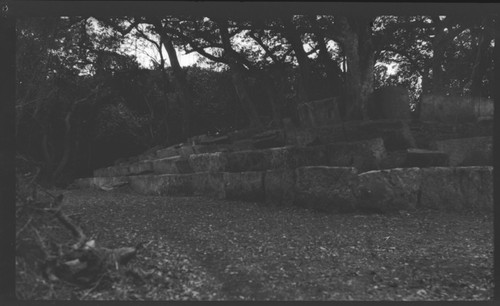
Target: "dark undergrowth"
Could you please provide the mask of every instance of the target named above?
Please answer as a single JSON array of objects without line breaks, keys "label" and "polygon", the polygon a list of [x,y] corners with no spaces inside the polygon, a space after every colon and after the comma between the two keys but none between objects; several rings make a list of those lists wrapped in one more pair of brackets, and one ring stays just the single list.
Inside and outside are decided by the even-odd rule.
[{"label": "dark undergrowth", "polygon": [[[78,287],[58,280],[46,279],[35,267],[30,267],[27,257],[16,257],[17,275],[17,294],[20,299],[141,300],[489,300],[493,295],[493,215],[478,213],[448,213],[433,211],[406,212],[387,215],[369,215],[351,214],[331,215],[287,207],[271,207],[255,203],[213,200],[199,197],[161,197],[136,195],[123,188],[119,191],[70,190],[64,192],[63,210],[90,236],[99,244],[109,248],[115,248],[143,243],[144,247],[130,263],[116,269],[111,276],[89,288]],[[60,239],[68,239],[61,231]]]}]

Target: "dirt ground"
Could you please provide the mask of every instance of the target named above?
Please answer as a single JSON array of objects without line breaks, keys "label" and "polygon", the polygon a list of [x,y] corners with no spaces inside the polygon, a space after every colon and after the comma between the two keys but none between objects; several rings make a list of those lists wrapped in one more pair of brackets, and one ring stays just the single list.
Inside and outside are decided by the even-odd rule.
[{"label": "dirt ground", "polygon": [[64,191],[63,209],[97,244],[111,248],[135,245],[142,242],[145,246],[131,262],[117,270],[111,283],[82,288],[58,281],[50,281],[38,275],[31,275],[27,269],[20,269],[23,263],[19,259],[16,284],[19,299],[136,300],[488,300],[493,298],[493,215],[483,213],[448,213],[433,211],[405,212],[387,215],[338,214],[334,215],[287,207],[271,207],[256,203],[214,200],[200,197],[161,197],[137,195],[123,189],[118,191],[72,190]]}]

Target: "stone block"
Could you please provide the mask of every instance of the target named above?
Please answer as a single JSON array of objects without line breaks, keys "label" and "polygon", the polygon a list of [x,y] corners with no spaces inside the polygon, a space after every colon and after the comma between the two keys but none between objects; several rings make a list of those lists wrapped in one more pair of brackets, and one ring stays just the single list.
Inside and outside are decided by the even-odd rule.
[{"label": "stone block", "polygon": [[175,157],[169,157],[156,160],[152,161],[153,170],[156,174],[157,173],[176,174],[181,173],[177,165],[178,165],[178,161],[182,160],[182,157],[178,156],[173,156]]},{"label": "stone block", "polygon": [[371,171],[359,174],[358,179],[358,184],[354,190],[357,200],[357,209],[361,211],[372,212],[384,212],[415,209],[418,205],[420,198],[421,172],[419,168],[397,168],[399,169],[377,170]]},{"label": "stone block", "polygon": [[188,158],[191,154],[195,154],[196,153],[194,150],[193,146],[192,146],[188,144],[182,144],[179,148],[178,150],[179,154],[182,158]]},{"label": "stone block", "polygon": [[301,103],[297,107],[297,111],[299,118],[300,125],[303,127],[318,127],[332,124],[336,123],[341,122],[341,119],[338,107],[338,100],[333,97],[329,98],[318,100]]},{"label": "stone block", "polygon": [[383,87],[375,90],[368,101],[367,111],[368,113],[368,117],[373,120],[392,119],[410,119],[410,108],[409,93],[407,89],[403,87],[393,86],[389,86],[387,87]]},{"label": "stone block", "polygon": [[102,177],[107,176],[107,168],[98,168],[100,169],[95,169],[93,172],[93,176],[96,177]]},{"label": "stone block", "polygon": [[248,171],[246,172],[237,172],[233,173],[229,172],[224,172],[223,177],[225,189],[225,193],[226,199],[233,200],[256,201],[264,201],[264,190],[263,179],[264,173],[261,171]]},{"label": "stone block", "polygon": [[129,167],[129,166],[124,165],[122,166],[113,166],[106,168],[105,175],[103,175],[101,176],[114,177],[125,176],[130,174]]},{"label": "stone block", "polygon": [[175,166],[177,169],[177,173],[184,174],[193,173],[193,170],[187,158],[180,158],[175,161]]},{"label": "stone block", "polygon": [[493,167],[489,166],[476,166],[474,167],[447,167],[425,168],[421,169],[421,176],[422,177],[420,207],[437,209],[447,211],[479,210],[488,211],[493,211]]},{"label": "stone block", "polygon": [[130,174],[139,175],[137,174],[142,174],[150,172],[153,172],[153,165],[152,161],[148,160],[144,160],[130,165],[129,168],[129,169]]},{"label": "stone block", "polygon": [[234,143],[238,141],[250,138],[254,135],[263,131],[263,129],[261,128],[250,128],[248,129],[238,130],[227,133],[227,135],[232,143]]},{"label": "stone block", "polygon": [[295,191],[295,171],[291,169],[283,169],[281,170],[270,170],[265,172],[264,177],[265,202],[271,205],[284,206],[289,206],[293,205],[294,201]]},{"label": "stone block", "polygon": [[475,121],[475,110],[471,97],[459,96],[455,95],[451,96],[431,94],[422,95],[421,104],[419,105],[420,111],[420,120],[427,121],[452,122],[470,122]]},{"label": "stone block", "polygon": [[192,178],[192,174],[165,174],[161,175],[148,175],[130,176],[129,181],[131,188],[138,193],[152,195],[185,195],[185,196],[193,194]]},{"label": "stone block", "polygon": [[441,167],[448,166],[449,161],[449,157],[446,153],[439,151],[435,151],[420,149],[408,149],[406,155],[406,160],[403,167]]},{"label": "stone block", "polygon": [[350,142],[346,142],[334,143],[326,145],[326,149],[327,165],[337,167],[355,167],[360,172],[364,172],[369,170],[380,169],[381,162],[386,156],[386,152],[383,139],[381,138],[376,138],[374,139]]},{"label": "stone block", "polygon": [[263,150],[254,151],[251,150],[247,151],[241,151],[231,152],[226,155],[227,160],[226,171],[231,172],[259,171],[266,170],[270,168],[269,159],[269,153]]},{"label": "stone block", "polygon": [[493,140],[491,136],[486,136],[484,137],[480,137],[462,138],[443,140],[433,142],[431,145],[434,149],[444,152],[449,155],[449,162],[450,166],[478,166],[493,165]]},{"label": "stone block", "polygon": [[221,152],[225,152],[231,150],[232,146],[233,145],[225,144],[210,144],[206,145],[196,145],[192,146],[194,153],[195,154],[210,153]]},{"label": "stone block", "polygon": [[337,167],[316,166],[312,167],[301,167],[296,169],[295,202],[297,205],[317,210],[331,212],[347,212],[354,211],[356,200],[352,191],[356,184],[357,180],[357,170],[352,167]]},{"label": "stone block", "polygon": [[256,135],[255,134],[252,138],[253,143],[253,147],[257,149],[261,149],[270,148],[281,147],[285,145],[285,139],[284,132],[281,130],[270,130]]},{"label": "stone block", "polygon": [[228,151],[236,151],[251,150],[256,148],[253,145],[253,140],[251,139],[242,139],[244,140],[239,140],[234,142],[228,149],[230,150]]},{"label": "stone block", "polygon": [[212,145],[223,144],[227,144],[231,143],[231,141],[227,135],[225,135],[213,137],[205,135],[201,135],[198,144],[203,145]]},{"label": "stone block", "polygon": [[380,169],[387,169],[400,168],[404,167],[406,162],[407,152],[406,150],[400,150],[396,151],[387,151],[386,157],[383,158],[380,163]]},{"label": "stone block", "polygon": [[205,172],[199,172],[193,174],[192,178],[193,182],[193,190],[195,195],[206,196],[213,197],[219,199],[225,199],[225,186],[222,172],[215,173]]},{"label": "stone block", "polygon": [[377,138],[382,138],[387,151],[402,150],[415,147],[415,140],[409,127],[408,123],[402,120],[379,120],[377,121],[353,121],[335,125],[318,128],[295,129],[287,132],[286,138],[288,144],[300,146],[305,146],[318,141],[324,144],[339,142],[366,140]]},{"label": "stone block", "polygon": [[72,185],[73,186],[76,188],[83,189],[92,188],[94,184],[93,183],[93,178],[78,178],[80,179],[75,179]]},{"label": "stone block", "polygon": [[170,147],[156,151],[156,157],[162,159],[160,158],[164,158],[178,156],[180,155],[178,148],[179,147],[174,146],[170,146]]},{"label": "stone block", "polygon": [[212,153],[196,154],[191,155],[188,160],[190,165],[194,172],[222,172],[226,171],[227,163],[227,157],[228,153],[221,152]]}]

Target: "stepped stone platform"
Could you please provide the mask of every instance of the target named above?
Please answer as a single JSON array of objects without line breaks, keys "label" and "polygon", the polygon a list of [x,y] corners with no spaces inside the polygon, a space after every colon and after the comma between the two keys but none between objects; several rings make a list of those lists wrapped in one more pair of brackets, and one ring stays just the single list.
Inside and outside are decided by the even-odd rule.
[{"label": "stepped stone platform", "polygon": [[82,188],[97,188],[108,190],[127,184],[136,192],[147,195],[189,196],[196,195],[219,198],[261,202],[268,205],[297,206],[328,212],[337,213],[357,211],[382,212],[428,208],[450,211],[493,209],[492,136],[426,141],[424,147],[415,147],[423,138],[419,136],[416,142],[406,122],[399,120],[385,120],[376,122],[350,123],[344,125],[315,128],[316,132],[322,130],[315,139],[307,135],[313,128],[284,132],[279,130],[232,133],[226,136],[208,137],[196,136],[187,143],[164,148],[154,148],[130,160],[94,171],[94,177],[77,179],[73,185]]}]

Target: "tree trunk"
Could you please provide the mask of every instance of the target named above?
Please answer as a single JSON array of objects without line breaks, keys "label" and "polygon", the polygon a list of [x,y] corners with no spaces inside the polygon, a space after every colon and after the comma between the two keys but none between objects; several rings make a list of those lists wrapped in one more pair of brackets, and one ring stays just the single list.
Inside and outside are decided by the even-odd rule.
[{"label": "tree trunk", "polygon": [[229,65],[232,82],[242,107],[247,115],[249,119],[250,126],[255,127],[261,127],[262,123],[259,117],[255,104],[248,93],[243,75],[246,70],[245,66],[238,59],[236,53],[232,48],[228,28],[227,21],[223,19],[216,19],[220,32],[220,36],[224,51],[224,56],[226,59],[226,63]]},{"label": "tree trunk", "polygon": [[282,122],[282,116],[281,112],[284,104],[284,88],[283,79],[281,75],[273,75],[270,72],[271,76],[264,74],[264,85],[271,107],[272,114],[273,126],[280,126]]},{"label": "tree trunk", "polygon": [[250,97],[247,91],[246,86],[241,70],[241,68],[234,65],[230,67],[231,78],[233,85],[242,107],[248,117],[250,122],[249,122],[251,127],[258,127],[263,126],[259,117],[254,103]]},{"label": "tree trunk", "polygon": [[73,109],[69,111],[65,118],[65,127],[66,129],[64,139],[64,147],[62,156],[55,170],[52,175],[53,180],[57,180],[66,166],[69,160],[71,153],[71,143],[72,145],[71,138],[71,118],[74,111],[74,107]]},{"label": "tree trunk", "polygon": [[159,21],[154,21],[153,23],[157,31],[160,35],[160,39],[166,50],[168,55],[174,76],[174,81],[182,106],[182,130],[183,138],[187,138],[191,136],[192,126],[191,128],[192,108],[192,99],[191,94],[187,85],[186,74],[180,65],[175,48],[172,41]]},{"label": "tree trunk", "polygon": [[348,104],[346,106],[346,119],[351,120],[363,120],[367,119],[367,107],[368,99],[373,90],[374,77],[373,73],[374,65],[374,51],[373,47],[370,20],[364,18],[342,17],[337,20],[341,23],[343,35],[343,47],[347,60],[346,85],[345,99]]},{"label": "tree trunk", "polygon": [[300,75],[299,91],[298,94],[300,102],[306,102],[313,99],[314,95],[314,92],[311,85],[312,74],[311,71],[311,65],[308,57],[303,47],[303,44],[300,35],[297,31],[295,26],[290,19],[284,18],[283,20],[285,32],[285,36],[292,48],[295,54],[295,56],[299,65]]},{"label": "tree trunk", "polygon": [[476,57],[474,62],[470,80],[470,87],[471,95],[475,100],[481,96],[481,88],[482,80],[484,76],[486,68],[486,55],[488,48],[490,44],[493,39],[493,35],[486,24],[489,21],[485,19],[483,23],[486,28],[482,30],[479,39],[477,49]]},{"label": "tree trunk", "polygon": [[333,61],[327,47],[325,40],[325,36],[320,29],[314,16],[310,21],[312,25],[314,33],[317,39],[319,53],[318,54],[318,59],[322,64],[324,68],[326,73],[329,86],[328,90],[329,90],[331,96],[342,96],[342,87],[343,83],[342,76],[342,71],[337,63]]}]

